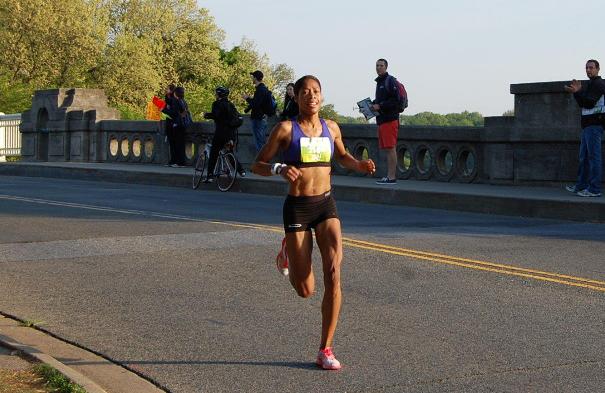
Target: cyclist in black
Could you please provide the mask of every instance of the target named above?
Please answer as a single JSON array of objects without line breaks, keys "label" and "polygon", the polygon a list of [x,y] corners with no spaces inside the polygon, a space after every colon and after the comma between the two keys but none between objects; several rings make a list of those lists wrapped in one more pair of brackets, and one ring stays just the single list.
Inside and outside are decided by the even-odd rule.
[{"label": "cyclist in black", "polygon": [[[212,144],[208,164],[208,173],[205,182],[213,181],[209,175],[213,172],[218,156],[219,152],[229,141],[233,141],[234,147],[237,143],[237,128],[232,125],[234,118],[239,115],[233,103],[228,98],[230,92],[228,88],[220,86],[215,89],[216,97],[216,101],[213,102],[211,111],[204,114],[204,119],[213,119],[215,123],[215,132],[212,140]],[[238,160],[237,165],[237,170],[241,177],[246,175],[245,171]]]}]

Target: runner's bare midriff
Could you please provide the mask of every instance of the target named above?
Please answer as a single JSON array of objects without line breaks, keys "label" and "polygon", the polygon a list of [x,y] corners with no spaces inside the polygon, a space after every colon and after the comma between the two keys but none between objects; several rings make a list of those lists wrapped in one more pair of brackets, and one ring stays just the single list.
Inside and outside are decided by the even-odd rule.
[{"label": "runner's bare midriff", "polygon": [[290,184],[289,190],[288,194],[294,196],[313,196],[322,194],[330,191],[331,187],[330,179],[331,167],[309,167],[305,168],[300,168],[302,175],[296,182]]}]

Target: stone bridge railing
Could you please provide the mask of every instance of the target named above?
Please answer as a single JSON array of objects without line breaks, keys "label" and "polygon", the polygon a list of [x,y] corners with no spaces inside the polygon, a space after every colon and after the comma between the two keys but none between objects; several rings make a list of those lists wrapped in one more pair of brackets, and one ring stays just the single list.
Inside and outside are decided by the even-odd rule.
[{"label": "stone bridge railing", "polygon": [[[564,81],[515,85],[511,85],[511,93],[515,94],[515,117],[486,117],[484,127],[401,127],[397,146],[399,178],[451,182],[474,182],[498,184],[554,184],[575,179],[577,165],[579,126],[579,112],[572,97],[563,90]],[[165,141],[162,123],[149,121],[119,121],[115,110],[108,107],[103,91],[86,89],[56,89],[36,92],[30,111],[24,113],[21,128],[23,141],[22,156],[24,160],[63,161],[118,162],[144,164],[162,164],[168,161],[168,145]],[[377,161],[379,170],[375,176],[384,175],[385,161],[378,148],[375,125],[340,124],[346,148],[357,158],[371,158]],[[214,126],[209,122],[199,122],[190,127],[186,136],[186,155],[190,164],[213,132]],[[239,132],[238,157],[245,167],[253,161],[255,153],[248,117]],[[344,175],[351,174],[336,162],[333,166],[334,173]]]},{"label": "stone bridge railing", "polygon": [[[477,177],[482,156],[479,137],[481,129],[472,127],[442,129],[426,127],[403,127],[397,149],[399,158],[398,175],[400,179],[412,179],[471,182]],[[99,123],[101,146],[100,162],[156,163],[160,164],[168,161],[168,147],[165,141],[162,124],[155,122],[106,120]],[[379,161],[380,157],[375,126],[346,124],[341,126],[345,145],[349,152],[359,159],[369,157]],[[213,123],[195,123],[187,132],[185,153],[189,164],[193,163],[196,153],[203,150],[205,142],[211,138],[214,128]],[[238,159],[245,165],[250,164],[254,158],[255,150],[247,118],[239,133]],[[345,168],[334,162],[333,167],[334,173],[344,175],[351,173]]]}]

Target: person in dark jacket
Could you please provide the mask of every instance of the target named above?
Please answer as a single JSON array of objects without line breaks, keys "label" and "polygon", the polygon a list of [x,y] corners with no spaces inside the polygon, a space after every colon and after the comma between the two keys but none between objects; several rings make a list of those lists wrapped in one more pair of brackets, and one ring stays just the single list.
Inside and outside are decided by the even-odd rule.
[{"label": "person in dark jacket", "polygon": [[169,149],[170,155],[169,161],[165,166],[171,166],[176,164],[175,157],[176,157],[175,150],[175,143],[173,133],[173,125],[171,113],[171,109],[175,105],[173,101],[174,99],[174,91],[176,87],[174,84],[169,84],[166,89],[165,94],[165,101],[166,105],[161,111],[169,117],[165,121],[165,134],[169,145]]},{"label": "person in dark jacket", "polygon": [[250,73],[255,87],[255,91],[254,96],[244,95],[243,98],[247,101],[248,106],[245,110],[246,113],[251,112],[250,116],[252,125],[252,129],[255,142],[256,151],[259,152],[263,145],[265,144],[267,128],[267,122],[265,114],[263,110],[263,106],[267,99],[270,93],[266,86],[262,81],[265,75],[259,70]]},{"label": "person in dark jacket", "polygon": [[281,113],[280,118],[282,121],[291,119],[296,117],[299,113],[299,108],[294,98],[294,84],[289,82],[286,88],[286,93],[284,99],[284,107]]},{"label": "person in dark jacket", "polygon": [[[204,114],[204,118],[214,120],[215,124],[215,132],[212,141],[212,145],[208,162],[208,174],[212,173],[217,161],[219,151],[226,145],[228,141],[232,141],[235,145],[237,142],[237,129],[231,125],[232,121],[238,114],[234,105],[228,98],[230,92],[228,88],[220,86],[215,89],[216,99],[213,103],[211,111]],[[237,170],[241,177],[246,175],[245,170],[237,160]],[[205,182],[212,181],[210,176],[207,175]]]},{"label": "person in dark jacket", "polygon": [[398,100],[398,87],[393,77],[387,73],[388,63],[386,59],[378,59],[376,62],[376,71],[378,75],[376,79],[376,92],[372,107],[373,110],[378,113],[376,120],[378,127],[379,148],[386,153],[387,163],[387,176],[377,181],[376,184],[383,185],[391,185],[396,183],[397,156],[396,151],[399,123]]},{"label": "person in dark jacket", "polygon": [[168,126],[171,130],[172,141],[170,145],[172,167],[182,167],[186,165],[185,148],[185,134],[188,123],[191,122],[191,118],[186,100],[185,99],[185,89],[180,86],[175,88],[173,96],[167,104],[163,111],[171,119],[167,119]]},{"label": "person in dark jacket", "polygon": [[582,83],[574,79],[571,84],[565,87],[566,91],[574,94],[574,98],[581,109],[581,123],[582,131],[580,143],[578,177],[575,185],[566,187],[567,190],[583,197],[601,197],[602,167],[602,153],[601,149],[605,118],[605,81],[598,75],[600,68],[598,60],[591,59],[587,61],[585,69],[589,80]]}]

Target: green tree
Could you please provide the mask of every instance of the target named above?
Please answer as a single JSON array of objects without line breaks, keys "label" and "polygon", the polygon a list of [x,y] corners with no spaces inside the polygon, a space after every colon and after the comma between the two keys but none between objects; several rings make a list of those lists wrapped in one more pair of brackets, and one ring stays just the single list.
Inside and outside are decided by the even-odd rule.
[{"label": "green tree", "polygon": [[258,68],[265,75],[263,81],[267,87],[271,90],[279,104],[283,104],[283,99],[286,85],[294,79],[294,71],[285,64],[270,65],[268,56],[259,54],[254,43],[244,38],[239,45],[234,47],[230,50],[223,50],[220,57],[223,64],[223,79],[219,82],[229,88],[231,92],[230,98],[238,107],[243,108],[247,105],[242,96],[246,94],[252,95],[254,90],[250,73]]},{"label": "green tree", "polygon": [[335,109],[333,104],[326,104],[321,107],[319,114],[321,118],[328,119],[335,121],[339,121],[340,116]]},{"label": "green tree", "polygon": [[112,104],[118,108],[124,117],[134,119],[143,118],[146,101],[153,93],[160,90],[161,77],[158,71],[158,65],[151,45],[147,40],[123,34],[116,38],[105,54],[103,61],[99,66],[97,80],[98,84],[103,87]]},{"label": "green tree", "polygon": [[202,112],[207,111],[214,99],[214,88],[219,85],[228,86],[233,92],[231,96],[241,109],[245,104],[241,94],[252,93],[253,89],[249,73],[258,68],[266,74],[265,83],[279,99],[287,83],[292,80],[294,73],[286,64],[271,65],[268,56],[259,53],[252,41],[246,40],[232,49],[223,48],[225,34],[216,24],[208,10],[199,7],[196,0],[37,0],[3,0],[0,4],[0,49],[4,55],[0,60],[0,104],[5,104],[0,110],[8,111],[5,103],[11,101],[10,111],[21,111],[28,108],[33,90],[56,87],[93,87],[105,89],[111,105],[118,107],[125,118],[142,118],[147,100],[154,94],[162,94],[165,86],[170,83],[184,86],[193,116],[199,119]]},{"label": "green tree", "polygon": [[[167,0],[159,2],[154,0],[111,0],[105,4],[109,9],[110,34],[105,52],[104,67],[100,67],[96,80],[100,86],[111,90],[108,95],[112,104],[119,107],[139,108],[142,115],[146,102],[152,94],[162,92],[165,85],[173,83],[193,89],[192,100],[187,96],[192,112],[199,114],[211,98],[208,94],[199,94],[200,87],[207,90],[214,84],[214,79],[221,73],[219,55],[224,33],[216,25],[207,10],[198,8],[195,0]],[[124,67],[128,72],[113,72],[119,65],[119,60],[125,60]],[[118,85],[122,87],[116,91],[111,88]],[[194,98],[202,98],[204,102],[198,102]],[[138,47],[141,53],[132,53]]]},{"label": "green tree", "polygon": [[31,106],[32,99],[35,88],[34,86],[21,82],[14,82],[6,72],[2,73],[0,72],[0,111],[6,113],[18,113]]},{"label": "green tree", "polygon": [[0,71],[3,81],[18,91],[29,90],[24,95],[31,95],[34,89],[64,86],[83,87],[88,85],[90,72],[100,58],[106,40],[107,26],[104,22],[102,5],[99,0],[80,1],[68,0],[58,0],[50,2],[43,0],[3,0],[0,6],[0,51],[4,54],[0,58]]},{"label": "green tree", "polygon": [[361,116],[355,117],[339,115],[338,122],[340,124],[364,124],[368,123],[365,117]]},{"label": "green tree", "polygon": [[452,113],[444,115],[431,112],[421,112],[414,115],[402,115],[400,118],[402,124],[413,126],[469,126],[478,127],[483,126],[483,117],[480,113],[464,111],[460,113]]}]

